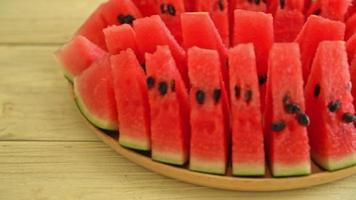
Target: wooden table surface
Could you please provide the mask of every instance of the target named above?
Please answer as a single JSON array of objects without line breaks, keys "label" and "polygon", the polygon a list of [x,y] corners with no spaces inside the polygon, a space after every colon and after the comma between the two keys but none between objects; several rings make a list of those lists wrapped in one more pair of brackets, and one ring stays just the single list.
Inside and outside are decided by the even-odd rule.
[{"label": "wooden table surface", "polygon": [[269,193],[253,193],[226,191],[202,187],[184,183],[158,175],[132,163],[117,154],[95,137],[85,124],[68,92],[66,80],[64,79],[54,58],[53,53],[58,47],[68,40],[76,29],[102,0],[61,0],[57,1],[39,0],[0,0],[0,196],[0,200],[19,199],[49,200],[82,199],[205,199],[223,200],[234,199],[253,200],[257,199],[270,200],[286,199],[297,200],[356,200],[356,176],[345,179],[331,184],[300,190]]}]

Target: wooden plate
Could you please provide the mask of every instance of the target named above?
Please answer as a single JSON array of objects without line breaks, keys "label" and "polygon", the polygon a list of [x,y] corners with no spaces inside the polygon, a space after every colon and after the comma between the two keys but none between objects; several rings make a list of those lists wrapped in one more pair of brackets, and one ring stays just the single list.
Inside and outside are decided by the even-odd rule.
[{"label": "wooden plate", "polygon": [[[231,167],[228,168],[226,175],[223,176],[219,175],[213,175],[190,171],[188,165],[181,167],[174,166],[153,161],[150,157],[150,153],[144,153],[128,149],[121,146],[118,142],[118,133],[110,133],[100,130],[93,126],[90,122],[86,120],[88,125],[102,141],[111,147],[115,151],[129,160],[147,169],[162,175],[185,182],[208,187],[230,190],[247,191],[278,191],[304,188],[328,183],[348,177],[356,174],[356,166],[333,172],[324,171],[313,163],[312,166],[312,174],[308,176],[281,178],[273,178],[267,168],[266,176],[258,178],[249,178],[235,177],[231,175]],[[73,91],[73,89],[70,85],[71,91]]]}]

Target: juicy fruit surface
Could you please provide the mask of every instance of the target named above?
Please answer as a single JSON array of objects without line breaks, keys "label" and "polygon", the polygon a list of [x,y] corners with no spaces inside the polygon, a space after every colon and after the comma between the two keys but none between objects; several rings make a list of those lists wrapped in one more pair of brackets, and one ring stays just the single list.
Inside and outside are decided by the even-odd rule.
[{"label": "juicy fruit surface", "polygon": [[[254,176],[263,175],[266,167],[276,176],[290,176],[310,174],[310,149],[313,160],[325,169],[331,171],[355,165],[356,140],[354,126],[356,119],[352,94],[356,95],[356,90],[349,81],[356,85],[356,33],[355,0],[339,0],[283,0],[252,1],[246,0],[109,0],[100,5],[78,30],[72,40],[55,53],[61,63],[66,77],[74,83],[75,98],[83,114],[97,127],[108,130],[118,130],[120,145],[133,149],[150,151],[153,160],[178,165],[189,163],[191,170],[224,175],[227,166],[232,166],[232,174],[238,176]],[[306,90],[307,106],[304,105],[304,90]],[[326,41],[337,41],[326,45]]]},{"label": "juicy fruit surface", "polygon": [[119,54],[111,57],[113,80],[114,78],[114,88],[117,105],[118,115],[118,119],[120,123],[120,133],[119,142],[124,146],[140,150],[150,150],[150,126],[149,107],[148,100],[145,74],[132,50],[126,50],[128,51],[123,51]]},{"label": "juicy fruit surface", "polygon": [[[345,113],[354,113],[354,108],[352,102],[353,99],[351,95],[349,86],[350,76],[348,72],[348,65],[346,51],[344,42],[337,42],[325,41],[320,44],[315,57],[310,77],[306,87],[306,91],[307,111],[310,115],[312,122],[309,128],[309,135],[313,159],[322,167],[329,170],[335,170],[347,167],[356,163],[356,150],[355,145],[356,131],[353,123],[347,122],[343,117]],[[315,87],[319,88],[317,93]]]},{"label": "juicy fruit surface", "polygon": [[232,157],[233,175],[258,176],[264,175],[265,171],[265,158],[263,139],[262,117],[260,105],[260,101],[258,81],[254,49],[252,44],[241,44],[229,51],[230,96],[232,119]]},{"label": "juicy fruit surface", "polygon": [[191,130],[190,169],[198,171],[220,174],[224,174],[226,169],[228,142],[228,138],[227,109],[227,98],[221,74],[219,57],[218,53],[214,50],[201,49],[197,47],[193,47],[188,52],[189,77],[191,82],[190,99],[191,111],[190,118]]},{"label": "juicy fruit surface", "polygon": [[117,120],[117,116],[116,103],[114,95],[112,78],[111,71],[110,58],[107,56],[95,62],[91,67],[86,70],[79,76],[74,79],[74,88],[75,98],[78,105],[85,117],[92,123],[102,129],[107,130],[117,130],[118,125]]},{"label": "juicy fruit surface", "polygon": [[269,60],[269,77],[267,85],[267,97],[265,117],[264,123],[266,136],[268,156],[273,176],[286,176],[305,175],[311,173],[307,127],[309,122],[304,123],[298,120],[300,115],[308,118],[305,113],[305,107],[303,87],[302,70],[300,59],[299,48],[296,43],[275,43],[271,50]]},{"label": "juicy fruit surface", "polygon": [[151,131],[152,153],[152,159],[172,164],[181,165],[187,161],[189,153],[189,129],[188,125],[189,117],[189,111],[188,96],[183,82],[171,53],[167,46],[159,46],[154,54],[146,54],[147,77],[153,80],[149,85],[149,98],[151,118]]}]

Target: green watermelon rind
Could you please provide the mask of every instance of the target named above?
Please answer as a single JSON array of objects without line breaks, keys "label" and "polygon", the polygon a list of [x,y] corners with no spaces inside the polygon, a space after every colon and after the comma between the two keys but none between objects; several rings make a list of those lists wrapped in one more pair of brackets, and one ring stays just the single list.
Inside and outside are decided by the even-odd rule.
[{"label": "green watermelon rind", "polygon": [[305,163],[295,164],[280,164],[276,163],[271,166],[270,168],[273,176],[276,177],[283,177],[302,176],[306,176],[311,174],[311,163],[309,162],[303,162]]},{"label": "green watermelon rind", "polygon": [[356,165],[356,151],[355,153],[351,153],[350,155],[345,156],[342,158],[333,158],[335,159],[322,158],[322,157],[315,154],[312,154],[312,158],[316,164],[322,168],[327,170],[330,171],[335,171],[340,170],[351,167],[355,165]]},{"label": "green watermelon rind", "polygon": [[115,122],[111,122],[97,117],[91,113],[89,111],[86,107],[81,98],[80,95],[79,91],[76,89],[75,78],[74,81],[74,98],[77,105],[79,109],[85,118],[92,124],[96,127],[104,130],[113,131],[117,131],[118,129],[117,125]]},{"label": "green watermelon rind", "polygon": [[191,158],[190,162],[189,169],[193,171],[206,173],[220,175],[224,175],[226,172],[226,166],[225,162],[221,162],[203,161],[194,159]]},{"label": "green watermelon rind", "polygon": [[155,151],[153,148],[152,153],[152,158],[155,162],[156,161],[168,164],[180,166],[184,165],[188,159],[187,160],[188,156],[186,155],[181,154],[183,153],[177,153],[161,152]]},{"label": "green watermelon rind", "polygon": [[119,140],[119,144],[127,148],[133,149],[141,151],[147,151],[151,150],[150,143],[148,140],[141,139],[143,140],[129,138],[129,137],[123,135],[127,135],[125,134],[124,134],[120,132]]},{"label": "green watermelon rind", "polygon": [[261,164],[251,164],[237,163],[233,163],[232,172],[233,175],[236,176],[264,176],[265,174],[265,165],[264,162],[261,166]]}]

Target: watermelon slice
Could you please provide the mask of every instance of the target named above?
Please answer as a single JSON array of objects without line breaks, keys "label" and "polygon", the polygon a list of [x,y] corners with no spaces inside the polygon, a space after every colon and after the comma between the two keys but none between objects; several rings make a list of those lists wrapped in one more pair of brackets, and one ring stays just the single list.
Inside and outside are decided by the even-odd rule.
[{"label": "watermelon slice", "polygon": [[299,43],[300,47],[304,81],[306,82],[308,78],[310,71],[311,65],[317,48],[320,42],[324,40],[343,40],[345,32],[345,25],[340,22],[327,19],[318,16],[312,15],[307,20],[301,31],[296,38],[296,42]]},{"label": "watermelon slice", "polygon": [[141,14],[135,5],[131,0],[109,0],[108,2],[104,3],[100,6],[98,8],[92,15],[80,28],[77,32],[77,35],[81,35],[84,36],[97,45],[106,50],[105,38],[103,33],[103,29],[111,25],[127,24],[132,24],[133,21],[141,16]]},{"label": "watermelon slice", "polygon": [[346,44],[347,50],[349,60],[350,64],[352,60],[356,53],[356,33],[351,37],[349,38]]},{"label": "watermelon slice", "polygon": [[213,22],[210,17],[208,13],[204,12],[200,12],[196,13],[185,13],[181,15],[182,21],[183,43],[185,50],[195,46],[202,48],[209,49],[215,49],[219,52],[221,63],[221,69],[225,83],[228,83],[228,72],[226,66],[227,50],[222,41],[215,27]]},{"label": "watermelon slice", "polygon": [[105,56],[107,53],[99,47],[84,37],[82,36],[75,36],[70,42],[66,44],[58,50],[55,54],[58,61],[62,64],[62,68],[64,72],[65,77],[72,82],[73,81],[73,77],[79,75],[83,71],[89,67],[93,62]]},{"label": "watermelon slice", "polygon": [[232,116],[232,159],[233,175],[244,176],[260,176],[265,174],[265,159],[263,138],[262,117],[260,105],[260,99],[255,56],[253,44],[241,44],[229,51],[229,64],[230,86],[230,97]]},{"label": "watermelon slice", "polygon": [[284,176],[295,176],[311,174],[310,151],[308,140],[307,127],[310,123],[308,117],[305,113],[305,103],[304,99],[302,69],[298,44],[294,43],[277,43],[272,46],[269,58],[269,67],[267,88],[266,107],[264,118],[265,120],[264,125],[266,137],[268,153],[268,157],[272,174],[277,177]]},{"label": "watermelon slice", "polygon": [[111,57],[112,70],[114,82],[115,98],[116,98],[118,114],[118,119],[120,123],[120,128],[119,143],[123,146],[139,150],[150,150],[150,122],[149,113],[148,94],[146,84],[146,79],[145,74],[138,61],[134,53],[131,49],[123,51],[119,54]]},{"label": "watermelon slice", "polygon": [[227,0],[196,0],[195,3],[195,7],[196,11],[201,12],[209,12],[212,19],[223,41],[226,46],[229,46],[230,41],[229,36],[229,29],[228,8],[228,4]]},{"label": "watermelon slice", "polygon": [[112,131],[117,130],[118,124],[117,115],[116,104],[113,86],[112,74],[110,60],[110,56],[105,56],[95,62],[87,69],[81,74],[74,79],[74,92],[75,100],[79,108],[85,117],[94,125],[99,128]]},{"label": "watermelon slice", "polygon": [[274,34],[275,42],[293,42],[302,28],[304,24],[304,16],[302,12],[297,10],[286,10],[282,9],[284,10],[277,10],[277,11],[274,17]]},{"label": "watermelon slice", "polygon": [[182,42],[182,34],[180,18],[181,13],[185,12],[185,9],[184,0],[158,0],[158,4],[160,8],[160,15],[163,20],[177,41],[180,45]]},{"label": "watermelon slice", "polygon": [[262,106],[262,111],[264,108],[265,89],[265,85],[267,78],[267,67],[268,57],[269,51],[272,45],[274,40],[273,25],[273,18],[271,14],[266,14],[261,12],[257,12],[241,10],[235,10],[235,14],[234,21],[235,19],[234,32],[234,45],[242,43],[247,43],[251,42],[254,44],[256,56],[257,68],[259,80]]},{"label": "watermelon slice", "polygon": [[151,117],[151,132],[152,158],[155,160],[166,163],[178,165],[182,165],[188,160],[189,154],[189,137],[190,133],[189,126],[189,101],[187,92],[174,60],[168,46],[158,46],[157,51],[152,54],[146,54],[147,80],[147,84],[149,91],[149,98]]},{"label": "watermelon slice", "polygon": [[157,0],[132,0],[144,16],[148,16],[155,15],[159,13],[159,6],[157,6]]},{"label": "watermelon slice", "polygon": [[188,60],[189,76],[191,84],[190,97],[191,112],[190,115],[191,132],[190,157],[190,169],[196,171],[218,174],[225,174],[226,166],[228,155],[228,133],[229,127],[228,123],[227,96],[221,74],[219,56],[216,50],[203,49],[196,47],[194,47],[188,50]]},{"label": "watermelon slice", "polygon": [[141,64],[142,63],[144,62],[143,56],[139,50],[138,49],[136,38],[136,34],[131,26],[127,24],[125,24],[118,26],[114,25],[104,29],[104,33],[106,42],[107,50],[108,48],[109,53],[113,55],[118,54],[123,50],[129,49],[129,48],[133,50],[137,56]]},{"label": "watermelon slice", "polygon": [[346,28],[345,39],[349,39],[355,32],[356,34],[356,14],[352,15],[346,22]]},{"label": "watermelon slice", "polygon": [[[162,20],[157,14],[153,16],[139,19],[134,21],[134,29],[136,33],[137,43],[138,41],[138,46],[141,52],[146,53],[152,53],[156,51],[158,45],[168,45],[172,54],[174,58],[179,71],[187,87],[189,84],[187,72],[186,58],[186,54],[184,50],[178,43],[168,29]],[[147,34],[151,32],[153,34]]]},{"label": "watermelon slice", "polygon": [[307,112],[310,116],[312,122],[309,128],[309,136],[310,140],[312,157],[317,164],[326,169],[331,171],[341,169],[356,164],[356,130],[353,123],[356,119],[354,115],[355,111],[352,103],[353,99],[350,90],[351,90],[349,68],[345,46],[345,43],[341,41],[325,41],[319,45],[313,65],[309,80],[306,86],[306,92]]}]

